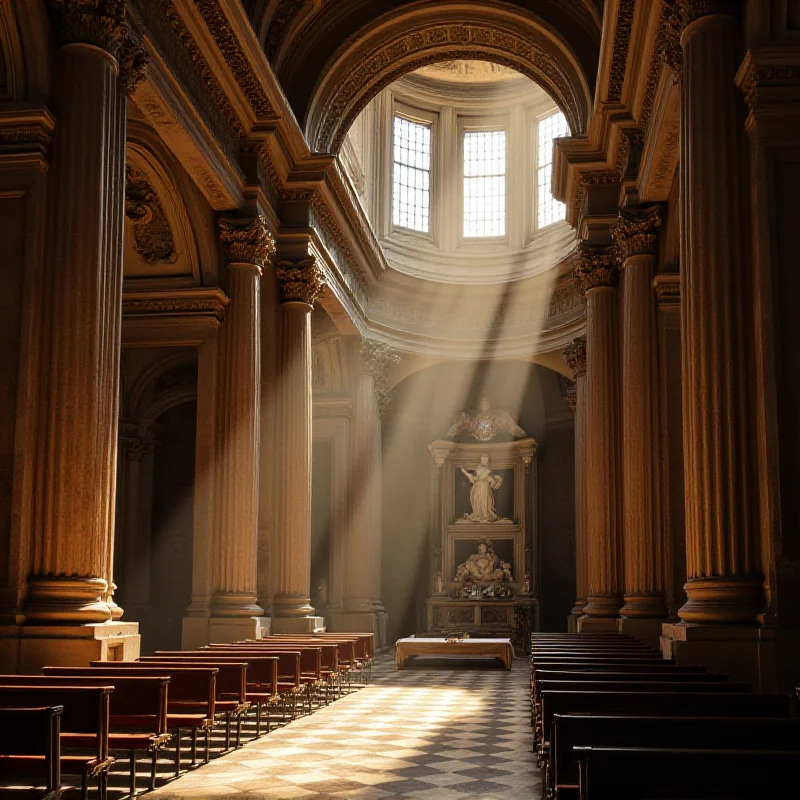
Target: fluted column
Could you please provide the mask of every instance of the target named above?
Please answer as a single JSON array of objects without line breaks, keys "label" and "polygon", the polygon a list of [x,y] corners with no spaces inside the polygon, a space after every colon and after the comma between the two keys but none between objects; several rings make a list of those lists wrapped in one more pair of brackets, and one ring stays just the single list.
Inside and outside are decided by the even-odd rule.
[{"label": "fluted column", "polygon": [[581,245],[575,277],[584,293],[586,305],[586,346],[587,350],[586,399],[586,489],[588,521],[588,570],[589,582],[586,605],[580,622],[582,629],[595,618],[610,620],[616,618],[622,603],[622,539],[619,485],[620,454],[619,417],[620,392],[619,369],[618,270],[614,255],[608,251]]},{"label": "fluted column", "polygon": [[576,619],[582,615],[586,604],[589,584],[588,569],[588,541],[587,470],[586,432],[586,335],[573,340],[563,351],[564,360],[573,372],[575,382],[574,393],[574,405],[575,499],[576,601],[571,611],[571,616]]},{"label": "fluted column", "polygon": [[220,387],[218,396],[217,515],[213,543],[213,580],[212,617],[256,617],[264,613],[257,601],[258,504],[261,366],[260,283],[263,266],[274,253],[274,243],[262,215],[250,220],[220,220],[220,242],[228,260],[226,271],[226,288],[230,299],[221,333]]},{"label": "fluted column", "polygon": [[124,4],[113,0],[49,0],[61,46],[55,57],[53,107],[58,122],[48,188],[49,218],[46,272],[49,340],[47,374],[42,376],[46,414],[42,421],[42,464],[26,617],[29,623],[73,624],[105,622],[112,618],[109,592],[113,543],[112,535],[116,457],[116,415],[119,380],[122,269],[121,248],[124,178],[124,93],[117,56],[124,37]]},{"label": "fluted column", "polygon": [[278,261],[277,270],[281,296],[278,368],[278,399],[279,411],[276,467],[279,475],[278,514],[275,548],[275,593],[273,601],[273,630],[277,632],[313,627],[314,610],[310,603],[312,401],[311,368],[311,312],[324,287],[324,275],[314,257],[300,261]]},{"label": "fluted column", "polygon": [[622,212],[612,232],[624,274],[622,312],[622,490],[624,557],[624,605],[619,614],[624,618],[666,618],[663,587],[663,539],[661,519],[658,510],[658,473],[659,449],[655,306],[651,287],[656,261],[657,231],[661,224],[658,206]]},{"label": "fluted column", "polygon": [[750,405],[752,370],[752,322],[748,299],[751,264],[746,175],[745,108],[734,81],[742,56],[739,13],[742,4],[722,0],[698,2],[686,2],[682,39],[681,179],[683,236],[681,264],[682,342],[687,564],[687,603],[678,611],[682,621],[700,623],[755,623],[764,603],[756,514],[757,472],[754,467],[756,452],[749,437],[754,425]]}]

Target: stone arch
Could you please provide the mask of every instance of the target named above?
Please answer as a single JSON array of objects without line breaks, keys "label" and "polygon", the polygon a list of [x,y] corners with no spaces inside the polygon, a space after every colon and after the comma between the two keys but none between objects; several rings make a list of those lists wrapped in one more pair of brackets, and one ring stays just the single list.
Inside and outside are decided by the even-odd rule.
[{"label": "stone arch", "polygon": [[578,60],[568,44],[556,31],[529,12],[506,4],[479,4],[449,3],[428,7],[420,4],[385,14],[343,44],[329,60],[312,94],[306,119],[306,139],[315,151],[336,153],[356,116],[377,93],[407,72],[439,61],[468,58],[488,60],[514,69],[527,76],[548,92],[567,117],[573,135],[584,134],[591,103],[591,88]]}]

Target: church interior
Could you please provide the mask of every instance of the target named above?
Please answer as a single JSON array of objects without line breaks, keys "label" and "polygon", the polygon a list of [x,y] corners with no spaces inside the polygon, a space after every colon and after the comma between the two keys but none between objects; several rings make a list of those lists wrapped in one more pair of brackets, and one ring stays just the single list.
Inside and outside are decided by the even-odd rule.
[{"label": "church interior", "polygon": [[800,228],[800,0],[0,0],[0,797],[318,798],[719,800],[791,797],[800,785],[800,371],[794,361],[800,323],[792,302]]}]

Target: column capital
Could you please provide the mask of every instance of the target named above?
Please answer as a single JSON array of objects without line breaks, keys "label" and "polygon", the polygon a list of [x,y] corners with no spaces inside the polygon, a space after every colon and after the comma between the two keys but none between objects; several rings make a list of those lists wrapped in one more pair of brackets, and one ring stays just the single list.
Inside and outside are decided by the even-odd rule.
[{"label": "column capital", "polygon": [[120,443],[127,461],[140,462],[153,449],[154,443],[151,441],[137,437],[120,437]]},{"label": "column capital", "polygon": [[586,374],[586,355],[587,351],[586,346],[586,336],[583,335],[576,338],[563,348],[562,355],[564,360],[572,371],[575,378]]},{"label": "column capital", "polygon": [[73,44],[78,43],[94,45],[115,56],[124,34],[125,12],[125,0],[48,0],[55,26],[63,44]]},{"label": "column capital", "polygon": [[576,265],[573,275],[580,291],[584,295],[589,291],[596,288],[607,287],[616,288],[619,282],[619,268],[614,250],[609,247],[596,247],[581,243],[576,250]]},{"label": "column capital", "polygon": [[359,349],[359,367],[362,374],[373,376],[375,383],[375,394],[379,412],[381,417],[385,417],[391,404],[391,392],[387,380],[389,369],[400,361],[400,356],[385,344],[365,339],[360,342]]},{"label": "column capital", "polygon": [[640,255],[656,255],[658,232],[662,223],[659,205],[648,206],[620,211],[618,221],[611,229],[611,235],[618,253],[621,266],[624,267],[628,258]]},{"label": "column capital", "polygon": [[[577,399],[577,389],[576,382],[559,373],[559,385],[562,398],[574,414],[576,409]],[[526,463],[530,464],[530,458]]]},{"label": "column capital", "polygon": [[295,302],[302,302],[312,306],[322,295],[326,282],[324,274],[316,258],[312,257],[298,261],[292,261],[282,260],[277,262],[276,271],[279,284],[282,303]]},{"label": "column capital", "polygon": [[262,266],[272,258],[275,252],[275,241],[266,223],[266,219],[262,214],[249,219],[229,219],[223,218],[219,220],[220,243],[230,263],[247,263]]},{"label": "column capital", "polygon": [[144,77],[151,60],[149,54],[131,35],[130,29],[126,27],[123,32],[117,53],[117,58],[119,65],[119,83],[127,96],[131,96]]}]

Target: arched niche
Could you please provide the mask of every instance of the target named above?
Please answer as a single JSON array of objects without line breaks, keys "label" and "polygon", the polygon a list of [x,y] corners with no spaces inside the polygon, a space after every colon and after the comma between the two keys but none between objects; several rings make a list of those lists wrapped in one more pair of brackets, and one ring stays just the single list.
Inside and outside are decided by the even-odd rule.
[{"label": "arched niche", "polygon": [[337,153],[350,126],[372,97],[407,72],[437,62],[461,59],[479,59],[507,66],[527,76],[548,92],[567,118],[574,136],[584,134],[591,104],[590,82],[570,44],[557,30],[530,12],[509,3],[431,3],[413,3],[380,16],[348,39],[330,58],[318,78],[309,100],[305,120],[306,139],[315,151]]},{"label": "arched niche", "polygon": [[46,102],[49,96],[52,65],[52,32],[42,0],[29,0],[17,4],[9,0],[0,0],[0,103]]},{"label": "arched niche", "polygon": [[129,139],[126,152],[126,175],[124,273],[126,281],[141,287],[154,288],[160,286],[198,285],[202,282],[198,250],[189,216],[175,180],[161,159],[142,142]]}]

